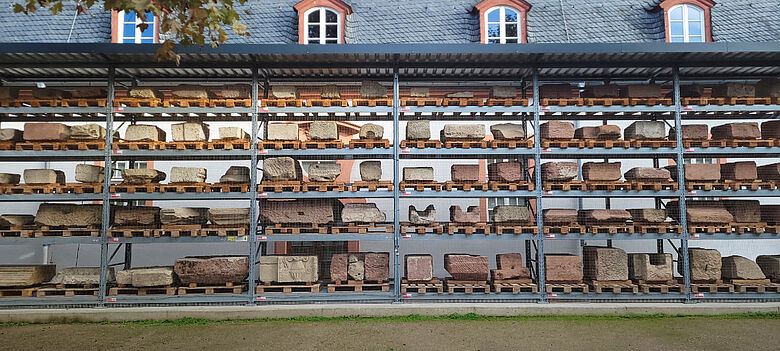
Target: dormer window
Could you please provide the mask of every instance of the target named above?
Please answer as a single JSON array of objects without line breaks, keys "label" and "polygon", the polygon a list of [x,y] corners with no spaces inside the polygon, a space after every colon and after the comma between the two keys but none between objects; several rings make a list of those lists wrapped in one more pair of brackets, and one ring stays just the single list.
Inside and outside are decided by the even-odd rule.
[{"label": "dormer window", "polygon": [[666,29],[666,42],[686,43],[697,42],[708,42],[712,41],[711,32],[711,25],[710,8],[715,4],[709,0],[667,0],[659,5],[664,10]]},{"label": "dormer window", "polygon": [[345,31],[345,23],[348,15],[352,14],[352,8],[340,0],[304,0],[294,5],[299,17],[299,38],[298,42],[301,44],[332,44],[345,43],[344,33]]},{"label": "dormer window", "polygon": [[[156,18],[152,12],[147,12],[145,21],[139,19],[134,11],[120,11],[116,13],[115,40],[112,42],[121,43],[134,43],[138,44],[145,43],[155,43],[159,42]],[[143,30],[139,27],[142,23],[147,25]]]},{"label": "dormer window", "polygon": [[527,42],[526,23],[527,12],[532,7],[523,0],[484,0],[475,6],[475,9],[478,13],[480,20],[480,34],[482,43],[493,44],[514,44]]}]

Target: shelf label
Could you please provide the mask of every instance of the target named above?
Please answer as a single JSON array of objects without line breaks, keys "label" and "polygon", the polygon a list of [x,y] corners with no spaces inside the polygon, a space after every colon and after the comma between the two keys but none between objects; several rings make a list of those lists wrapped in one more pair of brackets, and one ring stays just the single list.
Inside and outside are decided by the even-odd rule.
[{"label": "shelf label", "polygon": [[264,192],[262,193],[258,193],[258,198],[267,198],[268,196],[268,194]]},{"label": "shelf label", "polygon": [[408,148],[402,148],[400,151],[400,153],[407,154],[411,154],[411,150]]},{"label": "shelf label", "polygon": [[411,193],[407,191],[402,191],[401,194],[403,196],[411,196]]},{"label": "shelf label", "polygon": [[402,234],[401,237],[401,239],[410,239],[413,237],[409,234]]},{"label": "shelf label", "polygon": [[552,150],[548,148],[543,148],[542,151],[544,153],[552,153]]},{"label": "shelf label", "polygon": [[400,110],[402,112],[410,112],[411,110],[411,108],[407,107],[401,107]]},{"label": "shelf label", "polygon": [[120,242],[119,238],[115,238],[111,237],[113,238],[109,238],[109,242],[114,243],[118,243]]},{"label": "shelf label", "polygon": [[412,298],[412,294],[410,293],[405,293],[400,296],[405,299],[410,299]]},{"label": "shelf label", "polygon": [[705,294],[703,293],[695,293],[693,297],[696,298],[704,298],[705,296]]},{"label": "shelf label", "polygon": [[559,295],[555,293],[554,293],[547,294],[547,297],[550,298],[557,298],[558,296]]},{"label": "shelf label", "polygon": [[255,299],[255,301],[265,301],[268,299],[264,296],[256,296]]},{"label": "shelf label", "polygon": [[689,191],[686,193],[690,196],[693,196],[697,195],[697,191],[693,190],[695,191]]},{"label": "shelf label", "polygon": [[540,110],[543,112],[550,112],[551,110],[552,109],[548,106],[541,106]]},{"label": "shelf label", "polygon": [[115,193],[113,193],[109,196],[112,198],[121,198],[121,194]]},{"label": "shelf label", "polygon": [[232,242],[244,242],[248,241],[248,237],[246,236],[242,236],[238,237],[234,236],[229,236],[231,237],[227,237],[227,241]]},{"label": "shelf label", "polygon": [[124,108],[122,107],[114,107],[113,110],[113,112],[123,112],[124,110]]},{"label": "shelf label", "polygon": [[115,297],[107,297],[105,301],[107,302],[105,303],[117,303],[117,298]]},{"label": "shelf label", "polygon": [[262,155],[266,155],[269,154],[268,150],[262,149],[263,150],[258,150],[258,154]]},{"label": "shelf label", "polygon": [[546,234],[545,238],[550,239],[554,239],[556,238],[555,234]]},{"label": "shelf label", "polygon": [[258,236],[257,239],[259,241],[266,241],[268,240],[267,237],[268,236]]},{"label": "shelf label", "polygon": [[123,151],[121,150],[112,150],[112,155],[122,155],[123,153]]},{"label": "shelf label", "polygon": [[687,148],[686,147],[685,152],[692,153],[696,152],[695,151],[695,149],[693,148]]},{"label": "shelf label", "polygon": [[682,109],[684,111],[694,111],[694,108],[691,106],[683,106]]},{"label": "shelf label", "polygon": [[700,234],[696,233],[697,234],[691,234],[690,237],[692,239],[700,239]]},{"label": "shelf label", "polygon": [[269,111],[267,107],[258,107],[258,112],[267,112]]},{"label": "shelf label", "polygon": [[545,195],[553,195],[553,191],[546,191],[542,194]]}]

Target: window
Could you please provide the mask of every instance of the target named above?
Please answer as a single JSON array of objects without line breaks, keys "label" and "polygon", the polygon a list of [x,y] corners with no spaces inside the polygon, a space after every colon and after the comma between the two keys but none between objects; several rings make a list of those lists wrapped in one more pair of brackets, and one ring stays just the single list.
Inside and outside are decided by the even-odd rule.
[{"label": "window", "polygon": [[[142,22],[142,20],[136,16],[135,11],[120,11],[118,15],[119,22],[117,27],[119,35],[118,34],[119,43],[157,43],[155,16],[150,12],[146,12],[146,21]],[[143,31],[137,26],[142,23],[148,24],[147,26]]]},{"label": "window", "polygon": [[495,44],[520,43],[520,16],[517,10],[513,8],[505,6],[499,6],[489,9],[485,14],[484,20],[486,25],[485,38],[485,43]]},{"label": "window", "polygon": [[336,44],[341,42],[341,16],[335,11],[329,8],[321,7],[316,7],[309,10],[304,14],[305,24],[305,39],[304,43],[309,44]]},{"label": "window", "polygon": [[704,20],[704,11],[697,6],[688,4],[683,4],[672,7],[669,11],[668,15],[669,31],[670,35],[669,42],[705,42],[704,29],[705,25]]}]

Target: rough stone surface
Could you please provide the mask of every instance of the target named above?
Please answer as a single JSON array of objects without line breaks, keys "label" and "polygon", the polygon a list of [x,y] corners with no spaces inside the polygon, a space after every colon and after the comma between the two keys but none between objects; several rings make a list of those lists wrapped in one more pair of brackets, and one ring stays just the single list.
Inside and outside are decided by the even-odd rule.
[{"label": "rough stone surface", "polygon": [[222,98],[243,99],[251,98],[251,88],[249,85],[239,84],[234,85],[226,85],[221,87],[221,94]]},{"label": "rough stone surface", "polygon": [[461,91],[457,92],[454,92],[446,94],[445,98],[472,98],[474,97],[474,93],[470,91]]},{"label": "rough stone surface", "polygon": [[0,173],[0,184],[19,184],[21,179],[21,175],[19,174],[7,173]]},{"label": "rough stone surface", "polygon": [[722,265],[722,278],[726,280],[737,279],[765,279],[766,277],[757,263],[745,257],[736,255],[724,257],[721,259]]},{"label": "rough stone surface", "polygon": [[493,163],[488,165],[488,177],[489,181],[507,183],[519,182],[526,179],[525,172],[521,163],[513,161]]},{"label": "rough stone surface", "polygon": [[469,206],[465,212],[461,208],[460,206],[454,205],[449,207],[450,217],[450,221],[457,223],[476,223],[480,222],[480,216],[481,210],[479,206]]},{"label": "rough stone surface", "polygon": [[733,217],[726,209],[712,208],[687,208],[686,210],[688,223],[705,224],[727,224],[733,221]]},{"label": "rough stone surface", "polygon": [[365,263],[365,280],[388,281],[389,279],[389,252],[368,252],[363,254]]},{"label": "rough stone surface", "polygon": [[38,99],[58,99],[69,98],[70,94],[64,90],[51,88],[33,88],[31,92],[33,98]]},{"label": "rough stone surface", "polygon": [[170,183],[198,183],[205,182],[207,176],[207,172],[206,168],[188,167],[171,167]]},{"label": "rough stone surface", "polygon": [[544,209],[542,215],[543,213],[543,223],[546,225],[576,225],[578,222],[578,214],[576,209]]},{"label": "rough stone surface", "polygon": [[218,127],[219,138],[222,140],[250,139],[249,135],[242,128],[238,127]]},{"label": "rough stone surface", "polygon": [[75,170],[75,180],[79,182],[88,183],[102,183],[104,180],[104,167],[86,164],[77,164]]},{"label": "rough stone surface", "polygon": [[517,90],[515,87],[507,86],[492,86],[490,92],[490,98],[517,98]]},{"label": "rough stone surface", "polygon": [[308,175],[309,181],[316,182],[331,182],[335,181],[337,177],[341,174],[341,165],[335,162],[323,162],[319,163],[311,164],[308,171]]},{"label": "rough stone surface", "polygon": [[526,133],[522,125],[523,124],[511,123],[502,123],[500,124],[495,124],[490,126],[490,131],[492,134],[494,139],[499,140],[517,140],[526,138]]},{"label": "rough stone surface", "polygon": [[148,267],[127,269],[116,273],[116,281],[119,284],[141,288],[146,287],[171,286],[175,284],[177,280],[172,266],[165,267]]},{"label": "rough stone surface", "polygon": [[209,126],[203,123],[187,122],[185,123],[180,123],[171,125],[171,134],[173,141],[209,141]]},{"label": "rough stone surface", "polygon": [[526,206],[516,205],[498,205],[493,208],[491,221],[495,223],[505,223],[509,222],[514,223],[531,223],[532,219],[530,212]]},{"label": "rough stone surface", "polygon": [[406,275],[406,279],[410,281],[428,281],[433,279],[433,256],[426,254],[411,254],[409,255],[405,255],[404,260],[404,270]]},{"label": "rough stone surface", "polygon": [[631,169],[624,174],[624,178],[629,181],[633,180],[645,182],[665,182],[671,180],[671,175],[669,170],[664,168],[640,167],[636,167]]},{"label": "rough stone surface", "polygon": [[158,183],[163,180],[165,180],[167,175],[163,172],[153,169],[122,169],[121,172],[124,184],[136,184],[136,185],[152,183]]},{"label": "rough stone surface", "polygon": [[85,124],[83,125],[75,125],[70,127],[70,139],[79,140],[105,140],[106,134],[106,129],[98,124]]},{"label": "rough stone surface", "polygon": [[583,249],[584,278],[587,280],[607,281],[612,280],[628,280],[628,256],[624,250],[617,248],[586,246]]},{"label": "rough stone surface", "polygon": [[26,184],[65,184],[65,176],[64,172],[59,170],[43,169],[27,169],[23,171],[23,176]]},{"label": "rough stone surface", "polygon": [[620,97],[620,87],[616,85],[592,85],[586,87],[582,94],[582,97],[587,98],[615,98]]},{"label": "rough stone surface", "polygon": [[403,167],[403,181],[434,181],[434,172],[432,167]]},{"label": "rough stone surface", "polygon": [[429,205],[423,210],[417,210],[414,205],[410,205],[408,211],[409,222],[415,225],[425,225],[430,224],[436,222],[435,218],[436,214],[435,210],[434,205]]},{"label": "rough stone surface", "polygon": [[761,205],[760,209],[761,213],[761,221],[766,222],[770,224],[780,224],[780,205]]},{"label": "rough stone surface", "polygon": [[[713,281],[721,279],[721,272],[722,264],[721,255],[718,250],[713,249],[693,248],[689,248],[688,253],[689,257],[690,277],[691,281]],[[678,260],[678,264],[677,267],[678,273],[683,274],[682,260]]]},{"label": "rough stone surface", "polygon": [[0,287],[5,288],[13,288],[33,286],[41,284],[50,281],[56,273],[56,265],[52,264],[48,264],[46,265],[0,265]]},{"label": "rough stone surface", "polygon": [[540,125],[540,130],[539,134],[542,139],[573,139],[575,134],[575,129],[573,123],[564,121],[548,121]]},{"label": "rough stone surface", "polygon": [[737,83],[731,82],[713,87],[712,92],[712,97],[756,97],[756,85],[752,84]]},{"label": "rough stone surface", "polygon": [[384,128],[380,125],[375,124],[371,123],[367,123],[362,125],[360,129],[359,136],[360,139],[373,140],[379,140],[383,138],[384,134]]},{"label": "rough stone surface", "polygon": [[629,278],[635,281],[660,282],[665,282],[673,279],[673,262],[672,255],[668,253],[633,253],[628,255],[628,262]]},{"label": "rough stone surface", "polygon": [[347,270],[348,262],[348,258],[349,254],[343,253],[336,253],[331,256],[330,269],[330,279],[335,282],[344,281],[348,281],[348,274]]},{"label": "rough stone surface", "polygon": [[209,92],[205,88],[195,85],[179,85],[171,89],[171,94],[174,98],[197,99],[205,99],[209,98]]},{"label": "rough stone surface", "polygon": [[362,181],[377,181],[381,179],[382,175],[381,161],[362,161],[359,165],[360,176]]},{"label": "rough stone surface", "polygon": [[160,220],[162,225],[205,225],[207,222],[207,214],[208,208],[163,208],[160,212]]},{"label": "rough stone surface", "polygon": [[80,205],[64,203],[41,203],[38,209],[35,218],[35,223],[42,226],[59,227],[72,227],[99,226],[102,222],[102,205],[96,205],[90,204]]},{"label": "rough stone surface", "polygon": [[759,81],[756,85],[756,96],[761,97],[780,97],[780,79],[774,78],[766,78]]},{"label": "rough stone surface", "polygon": [[666,135],[665,125],[663,121],[635,121],[624,130],[624,140],[643,139],[665,139]]},{"label": "rough stone surface", "polygon": [[631,219],[631,215],[627,210],[613,209],[594,209],[590,210],[578,210],[578,216],[579,222],[584,224],[589,223],[611,223],[622,224]]},{"label": "rough stone surface", "polygon": [[176,260],[174,266],[174,271],[182,284],[197,284],[202,286],[215,285],[224,285],[227,283],[241,283],[248,277],[249,269],[249,262],[248,257],[242,256],[196,256],[180,258]]},{"label": "rough stone surface", "polygon": [[[780,120],[773,120],[771,121],[763,122],[761,125],[761,139],[780,139]],[[2,130],[0,130],[0,136],[2,135]],[[3,140],[1,136],[0,140]]]},{"label": "rough stone surface", "polygon": [[567,182],[572,180],[578,176],[578,166],[576,162],[548,162],[542,164],[541,167],[542,179],[546,181],[563,182]]},{"label": "rough stone surface", "polygon": [[249,167],[241,166],[230,166],[224,175],[220,178],[219,182],[224,183],[248,183],[250,180],[250,172]]},{"label": "rough stone surface", "polygon": [[[709,139],[709,126],[706,124],[694,124],[690,125],[682,125],[682,140],[704,140]],[[676,130],[673,126],[670,130],[668,138],[670,140],[676,140]]]},{"label": "rough stone surface", "polygon": [[654,97],[662,97],[661,89],[660,85],[654,84],[631,84],[625,86],[623,90],[623,97],[635,98]]},{"label": "rough stone surface", "polygon": [[143,226],[156,227],[160,222],[160,208],[151,206],[116,206],[114,212],[114,226]]},{"label": "rough stone surface", "polygon": [[24,126],[23,138],[27,141],[59,141],[68,139],[70,136],[70,127],[64,124],[49,122],[42,122],[40,123],[25,123]]},{"label": "rough stone surface", "polygon": [[410,89],[410,97],[415,98],[425,98],[429,97],[429,88],[417,87],[415,87]]},{"label": "rough stone surface", "polygon": [[[684,164],[684,176],[686,181],[717,181],[721,179],[721,168],[719,164]],[[675,165],[665,167],[670,173],[671,178],[676,181],[678,178],[677,166]]]},{"label": "rough stone surface", "polygon": [[721,180],[756,180],[758,176],[757,169],[755,161],[739,161],[741,162],[736,162],[721,164]]},{"label": "rough stone surface", "polygon": [[712,139],[716,140],[723,139],[758,139],[762,136],[757,122],[740,122],[738,123],[730,123],[714,127],[711,129]]},{"label": "rough stone surface", "polygon": [[297,90],[295,86],[280,85],[272,86],[271,93],[271,97],[278,99],[295,99],[299,97]]},{"label": "rough stone surface", "polygon": [[592,139],[601,140],[616,140],[620,139],[621,135],[621,130],[619,126],[615,125],[602,125],[598,126],[581,127],[576,129],[575,132],[574,138],[584,140]]},{"label": "rough stone surface", "polygon": [[18,96],[18,88],[11,87],[5,86],[0,86],[0,99],[16,99]]},{"label": "rough stone surface", "polygon": [[780,180],[780,163],[774,163],[772,164],[766,165],[758,167],[757,170],[759,179],[766,181],[773,180]]},{"label": "rough stone surface", "polygon": [[611,163],[607,162],[585,162],[582,166],[582,176],[584,180],[599,181],[616,181],[621,179],[621,162],[615,162]]},{"label": "rough stone surface", "polygon": [[321,92],[320,97],[323,99],[339,99],[341,98],[339,90],[337,86],[335,85],[326,85],[321,88]]},{"label": "rough stone surface", "polygon": [[485,126],[482,124],[445,124],[440,134],[441,141],[464,139],[475,139],[482,140],[485,136]]},{"label": "rough stone surface", "polygon": [[316,282],[318,279],[318,256],[264,256],[260,258],[259,273],[259,281],[264,282],[292,283],[297,282]]},{"label": "rough stone surface", "polygon": [[451,180],[455,182],[476,182],[480,180],[480,164],[456,164],[451,166]]},{"label": "rough stone surface", "polygon": [[665,209],[645,208],[639,209],[629,209],[628,212],[630,213],[632,221],[635,222],[656,223],[665,222],[667,215]]},{"label": "rough stone surface", "polygon": [[444,254],[444,268],[455,280],[476,281],[487,281],[490,272],[488,258],[484,256],[463,254]]},{"label": "rough stone surface", "polygon": [[375,203],[349,203],[345,204],[341,214],[342,222],[347,223],[372,223],[385,222],[386,218],[385,214],[380,210],[377,207]]},{"label": "rough stone surface", "polygon": [[80,88],[68,91],[68,94],[73,98],[104,98],[108,95],[106,89],[100,88],[80,87]]},{"label": "rough stone surface", "polygon": [[430,121],[426,120],[415,120],[411,121],[408,121],[406,125],[406,140],[429,140],[431,137],[430,125]]},{"label": "rough stone surface", "polygon": [[158,91],[154,89],[148,88],[133,88],[129,90],[128,95],[133,98],[142,98],[146,99],[157,98],[162,98],[163,94]]},{"label": "rough stone surface", "polygon": [[505,253],[496,255],[496,262],[497,268],[490,271],[492,279],[526,279],[530,278],[530,271],[527,267],[523,267],[523,261],[521,253]]},{"label": "rough stone surface", "polygon": [[244,227],[249,225],[250,219],[249,208],[212,208],[207,210],[207,218],[211,224],[216,225],[230,227]]},{"label": "rough stone surface", "polygon": [[766,277],[770,279],[774,282],[780,281],[780,255],[760,255],[756,258],[756,262],[759,266]]},{"label": "rough stone surface", "polygon": [[35,216],[31,215],[22,215],[4,214],[0,216],[0,227],[19,226],[30,225],[34,223]]},{"label": "rough stone surface", "polygon": [[266,222],[274,224],[326,224],[334,221],[334,212],[333,203],[327,201],[313,200],[296,200],[292,201],[266,201],[259,206],[261,218]]},{"label": "rough stone surface", "polygon": [[166,132],[159,128],[153,125],[145,125],[137,124],[128,126],[125,135],[124,139],[128,141],[166,141]]},{"label": "rough stone surface", "polygon": [[377,82],[371,81],[365,80],[367,81],[362,81],[360,89],[360,94],[361,98],[371,99],[374,98],[387,98],[387,88],[386,88]]},{"label": "rough stone surface", "polygon": [[539,87],[540,98],[572,98],[572,89],[571,85],[567,84],[546,84]]},{"label": "rough stone surface", "polygon": [[581,282],[583,278],[583,259],[579,256],[568,254],[545,254],[545,278],[547,282]]},{"label": "rough stone surface", "polygon": [[266,140],[273,141],[290,141],[299,140],[299,129],[298,124],[292,123],[269,123],[267,126],[267,133]]},{"label": "rough stone surface", "polygon": [[349,277],[354,280],[363,280],[365,276],[365,264],[363,255],[359,254],[348,254],[348,263],[347,272]]},{"label": "rough stone surface", "polygon": [[290,157],[274,157],[263,160],[263,180],[268,181],[287,181],[302,180],[302,171],[298,161]]},{"label": "rough stone surface", "polygon": [[[98,285],[100,282],[100,267],[69,267],[63,269],[54,276],[48,283],[58,285],[60,284],[65,285]],[[114,267],[109,267],[107,277],[107,281],[111,282],[115,281]]]},{"label": "rough stone surface", "polygon": [[23,131],[17,129],[9,128],[3,128],[1,129],[0,130],[0,141],[23,141]]},{"label": "rough stone surface", "polygon": [[759,200],[725,200],[723,202],[726,209],[734,218],[734,222],[743,223],[755,223],[761,221],[761,208]]},{"label": "rough stone surface", "polygon": [[[696,98],[704,96],[704,92],[705,86],[698,84],[692,84],[688,85],[680,85],[680,97],[692,97]],[[674,92],[670,91],[665,97],[671,98],[675,97],[674,96]]]},{"label": "rough stone surface", "polygon": [[328,121],[313,121],[310,125],[309,133],[312,140],[333,140],[338,139],[338,128],[336,122]]}]

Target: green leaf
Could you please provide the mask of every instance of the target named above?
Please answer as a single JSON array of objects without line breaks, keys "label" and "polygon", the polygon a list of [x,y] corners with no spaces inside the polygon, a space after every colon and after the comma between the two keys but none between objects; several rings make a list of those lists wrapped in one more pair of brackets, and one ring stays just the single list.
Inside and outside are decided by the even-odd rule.
[{"label": "green leaf", "polygon": [[27,13],[25,9],[22,5],[18,4],[14,4],[13,9],[14,9],[14,13]]}]

